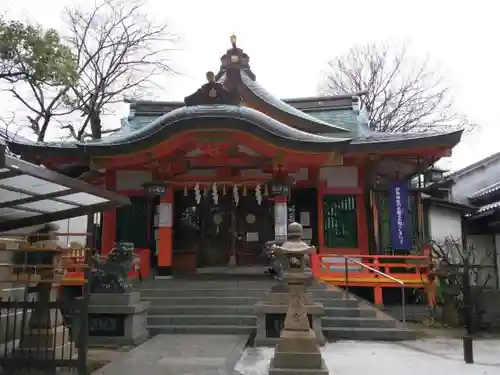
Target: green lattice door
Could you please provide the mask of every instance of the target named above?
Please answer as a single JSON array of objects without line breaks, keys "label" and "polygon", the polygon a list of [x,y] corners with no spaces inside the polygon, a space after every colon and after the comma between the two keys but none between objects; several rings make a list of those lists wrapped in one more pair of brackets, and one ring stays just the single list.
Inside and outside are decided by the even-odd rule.
[{"label": "green lattice door", "polygon": [[358,248],[358,243],[356,201],[355,196],[334,195],[324,196],[323,202],[324,234],[325,246],[331,248]]},{"label": "green lattice door", "polygon": [[148,226],[150,223],[148,206],[149,208],[149,200],[143,197],[130,197],[131,205],[122,206],[117,208],[116,217],[116,241],[133,242],[136,248],[149,248],[148,235],[149,230]]}]

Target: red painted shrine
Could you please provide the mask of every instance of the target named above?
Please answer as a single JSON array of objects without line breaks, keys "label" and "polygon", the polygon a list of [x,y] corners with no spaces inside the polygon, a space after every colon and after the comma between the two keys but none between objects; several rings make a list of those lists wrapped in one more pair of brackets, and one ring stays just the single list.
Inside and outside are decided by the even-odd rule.
[{"label": "red painted shrine", "polygon": [[[221,57],[221,68],[217,74],[207,73],[207,82],[182,102],[130,101],[130,114],[120,131],[101,140],[53,145],[13,141],[8,145],[13,152],[62,172],[83,178],[130,197],[133,204],[103,213],[101,248],[105,254],[116,241],[130,241],[145,252],[152,251],[151,262],[158,275],[193,271],[195,267],[264,264],[267,260],[262,251],[264,242],[286,235],[287,222],[298,221],[305,227],[305,239],[317,246],[319,254],[362,255],[390,253],[392,249],[386,191],[391,182],[408,180],[451,152],[461,137],[461,132],[404,134],[390,134],[371,131],[362,105],[363,93],[348,93],[344,95],[283,100],[276,98],[259,85],[249,63],[249,56],[236,45],[236,38],[232,36],[232,47]],[[411,194],[409,207],[412,222],[413,248],[418,243],[423,221],[417,192]],[[147,187],[167,188],[165,193],[152,196],[147,194]],[[413,253],[409,247],[403,254]]]}]

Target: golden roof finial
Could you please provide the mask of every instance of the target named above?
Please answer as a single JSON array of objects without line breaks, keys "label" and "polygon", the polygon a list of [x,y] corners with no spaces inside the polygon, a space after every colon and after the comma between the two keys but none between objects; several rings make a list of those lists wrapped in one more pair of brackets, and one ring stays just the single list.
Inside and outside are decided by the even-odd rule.
[{"label": "golden roof finial", "polygon": [[232,33],[231,37],[230,38],[231,43],[233,48],[236,48],[237,37],[235,33]]}]

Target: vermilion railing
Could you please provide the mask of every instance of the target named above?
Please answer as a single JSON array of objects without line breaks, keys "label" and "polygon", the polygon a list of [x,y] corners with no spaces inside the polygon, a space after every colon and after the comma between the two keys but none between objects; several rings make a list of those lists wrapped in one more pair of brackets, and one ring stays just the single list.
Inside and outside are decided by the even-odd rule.
[{"label": "vermilion railing", "polygon": [[[421,256],[399,256],[377,255],[351,255],[347,258],[340,254],[314,254],[311,259],[311,267],[315,277],[329,283],[341,286],[390,287],[401,287],[398,283],[392,281],[358,264],[362,263],[372,268],[404,282],[406,288],[423,288],[428,281],[428,276],[430,259],[427,255]],[[349,258],[356,261],[356,262],[349,260]]]}]

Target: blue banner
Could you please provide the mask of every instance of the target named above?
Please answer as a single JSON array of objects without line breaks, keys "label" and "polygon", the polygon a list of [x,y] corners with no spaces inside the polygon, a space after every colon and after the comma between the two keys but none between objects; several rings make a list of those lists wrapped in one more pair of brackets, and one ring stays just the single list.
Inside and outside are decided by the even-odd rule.
[{"label": "blue banner", "polygon": [[393,250],[410,250],[412,246],[411,220],[409,210],[409,196],[408,181],[397,181],[390,184],[388,193],[389,203],[389,209],[391,228],[391,232],[392,246]]}]

